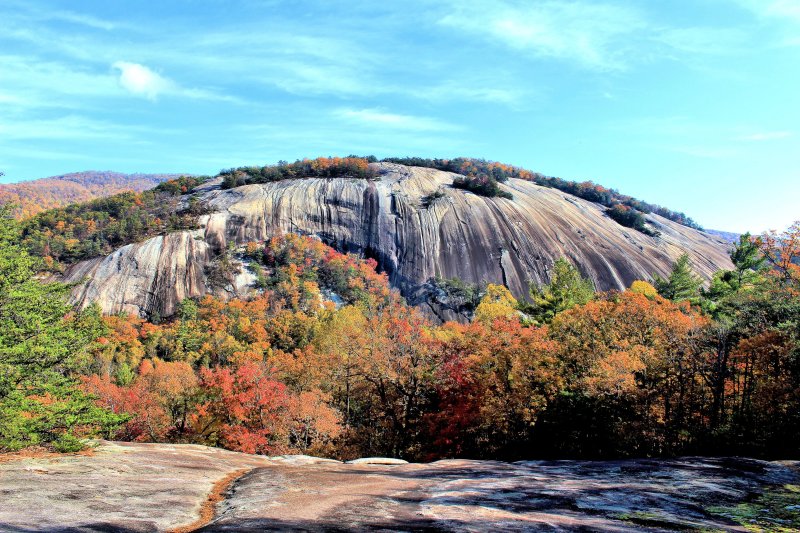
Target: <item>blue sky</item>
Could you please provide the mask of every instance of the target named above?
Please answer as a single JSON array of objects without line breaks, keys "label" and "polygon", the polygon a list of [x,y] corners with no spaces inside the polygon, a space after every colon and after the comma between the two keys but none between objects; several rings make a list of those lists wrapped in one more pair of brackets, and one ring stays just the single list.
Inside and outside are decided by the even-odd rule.
[{"label": "blue sky", "polygon": [[568,179],[591,180],[686,213],[707,227],[734,231],[783,229],[800,215],[800,0],[459,1],[285,1],[53,2],[2,0],[0,16],[0,168],[9,182],[87,169],[151,172],[215,173],[222,168],[309,156],[358,154],[485,157]]}]

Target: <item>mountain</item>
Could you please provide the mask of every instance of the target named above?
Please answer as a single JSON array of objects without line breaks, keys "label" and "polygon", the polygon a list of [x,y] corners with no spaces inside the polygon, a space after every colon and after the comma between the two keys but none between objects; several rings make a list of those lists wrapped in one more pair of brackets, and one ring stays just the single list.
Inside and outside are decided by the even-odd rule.
[{"label": "mountain", "polygon": [[740,238],[742,234],[738,233],[711,229],[706,229],[705,232],[712,235],[719,237],[732,244],[734,243],[738,243]]},{"label": "mountain", "polygon": [[0,184],[0,204],[12,203],[21,206],[17,213],[22,218],[26,218],[49,209],[109,196],[125,191],[140,192],[154,187],[160,183],[177,177],[181,174],[127,174],[109,171],[84,171],[11,184]]},{"label": "mountain", "polygon": [[[453,318],[452,313],[431,302],[434,278],[457,278],[469,283],[503,283],[518,297],[527,296],[529,280],[538,283],[549,281],[549,271],[557,257],[566,257],[594,282],[598,290],[623,289],[636,279],[649,279],[655,274],[666,275],[675,259],[687,251],[697,273],[707,280],[719,268],[731,268],[727,241],[652,213],[644,215],[648,228],[647,233],[623,226],[610,217],[608,207],[526,180],[511,177],[498,186],[512,198],[481,196],[453,186],[454,173],[384,162],[370,165],[377,174],[375,179],[331,178],[288,179],[222,189],[223,178],[216,178],[195,189],[192,201],[204,205],[199,228],[172,232],[121,247],[109,255],[82,261],[67,267],[62,279],[75,284],[74,300],[82,306],[97,301],[104,311],[166,316],[173,314],[180,300],[213,292],[219,295],[242,295],[251,290],[256,277],[245,267],[230,287],[212,288],[207,275],[218,268],[219,256],[229,249],[242,250],[248,242],[264,240],[281,231],[314,235],[339,250],[359,253],[372,258],[411,303],[425,305],[441,318]],[[246,262],[243,254],[234,254],[233,261]]]}]

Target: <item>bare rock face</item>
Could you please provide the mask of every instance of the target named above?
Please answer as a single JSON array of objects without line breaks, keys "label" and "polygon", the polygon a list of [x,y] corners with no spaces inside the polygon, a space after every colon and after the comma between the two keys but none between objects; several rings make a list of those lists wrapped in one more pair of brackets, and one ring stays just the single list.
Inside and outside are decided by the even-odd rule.
[{"label": "bare rock face", "polygon": [[195,445],[143,444],[102,442],[91,456],[73,455],[5,461],[0,453],[0,491],[3,501],[0,511],[0,532],[63,532],[94,531],[142,532],[165,531],[195,522],[215,482],[229,474],[271,464],[268,458]]},{"label": "bare rock face", "polygon": [[796,462],[769,462],[740,458],[637,459],[614,461],[531,461],[508,463],[495,461],[447,460],[426,464],[349,464],[303,456],[261,457],[192,445],[181,445],[102,442],[93,455],[14,459],[7,461],[0,454],[0,531],[7,532],[167,532],[360,531],[590,531],[618,532],[707,531],[793,531],[800,525],[797,487],[800,477]]},{"label": "bare rock face", "polygon": [[[488,198],[450,187],[454,174],[431,169],[379,163],[379,180],[335,179],[304,179],[252,185],[221,191],[217,180],[201,187],[201,197],[215,212],[203,218],[203,230],[180,232],[123,247],[110,256],[74,265],[65,275],[66,281],[89,280],[74,291],[75,301],[85,305],[96,300],[106,312],[171,315],[180,299],[207,294],[204,270],[216,254],[228,246],[263,240],[283,231],[314,235],[341,251],[356,252],[375,259],[412,304],[423,300],[425,282],[433,277],[456,278],[471,282],[503,283],[518,297],[526,297],[529,281],[547,282],[554,260],[566,256],[602,290],[623,289],[636,279],[650,279],[653,274],[666,275],[677,256],[688,251],[697,272],[707,279],[719,268],[731,268],[724,239],[689,228],[651,214],[646,218],[662,234],[655,238],[621,226],[607,216],[603,206],[522,180],[509,180],[503,187],[513,193],[515,199]],[[424,198],[440,189],[446,195],[429,203]]]}]

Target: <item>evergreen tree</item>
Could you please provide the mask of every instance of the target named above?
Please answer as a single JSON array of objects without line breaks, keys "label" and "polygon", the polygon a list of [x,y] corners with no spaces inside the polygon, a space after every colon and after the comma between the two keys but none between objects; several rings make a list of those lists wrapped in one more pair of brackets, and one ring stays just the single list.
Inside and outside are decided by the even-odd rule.
[{"label": "evergreen tree", "polygon": [[766,258],[760,248],[758,241],[752,238],[749,233],[746,233],[740,236],[739,243],[736,243],[730,254],[730,258],[734,264],[737,282],[739,287],[751,281],[766,269]]},{"label": "evergreen tree", "polygon": [[40,261],[28,255],[17,243],[20,235],[18,226],[11,218],[11,208],[0,208],[0,451],[18,449],[29,445],[51,443],[60,451],[71,451],[82,447],[75,430],[91,431],[118,423],[121,419],[96,406],[92,398],[78,390],[69,372],[76,359],[100,332],[99,316],[95,310],[65,319],[71,308],[66,303],[69,286],[59,283],[41,283],[35,277]]},{"label": "evergreen tree", "polygon": [[578,305],[583,305],[592,299],[595,293],[595,287],[591,280],[583,277],[577,268],[564,258],[560,258],[554,262],[550,283],[541,287],[535,284],[531,284],[530,293],[533,304],[525,306],[524,311],[531,316],[538,322],[548,322],[554,318],[556,314]]},{"label": "evergreen tree", "polygon": [[699,300],[700,289],[702,285],[702,280],[695,275],[691,268],[690,260],[688,254],[683,253],[673,265],[671,272],[668,278],[664,279],[657,275],[654,278],[654,285],[662,297],[674,301],[688,301],[696,304]]},{"label": "evergreen tree", "polygon": [[706,310],[717,316],[720,303],[727,297],[731,296],[744,289],[752,289],[765,282],[764,274],[767,269],[766,264],[766,258],[760,248],[759,242],[748,233],[740,236],[739,242],[735,244],[730,253],[730,257],[734,265],[734,270],[720,270],[715,273],[708,290],[702,291],[703,305]]}]

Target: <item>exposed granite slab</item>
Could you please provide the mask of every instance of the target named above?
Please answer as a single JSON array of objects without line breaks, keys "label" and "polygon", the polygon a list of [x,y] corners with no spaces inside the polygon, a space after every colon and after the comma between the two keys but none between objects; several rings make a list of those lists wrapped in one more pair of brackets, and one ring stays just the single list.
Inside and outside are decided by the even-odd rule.
[{"label": "exposed granite slab", "polygon": [[60,532],[97,531],[120,531],[141,532],[164,531],[194,522],[215,481],[236,470],[273,464],[267,458],[202,446],[103,442],[91,456],[76,455],[12,461],[0,464],[0,533],[37,531]]},{"label": "exposed granite slab", "polygon": [[699,531],[745,531],[740,525],[709,508],[730,506],[777,487],[800,482],[797,464],[737,459],[688,458],[673,460],[491,462],[487,461],[448,460],[425,464],[348,464],[302,456],[258,457],[199,446],[103,442],[92,456],[70,456],[15,460],[0,464],[0,528],[1,532],[167,531],[195,522],[213,484],[235,471],[247,472],[232,484],[217,507],[217,517],[201,531],[601,531],[612,532],[692,530]]},{"label": "exposed granite slab", "polygon": [[257,468],[239,480],[219,508],[221,515],[202,532],[258,531],[596,531],[615,532],[692,530],[701,531],[747,531],[727,518],[709,513],[707,508],[742,501],[771,484],[780,485],[798,480],[797,473],[785,465],[741,459],[689,459],[675,460],[638,460],[601,462],[569,461],[506,463],[487,461],[453,460],[395,466],[327,465],[311,469]]}]

